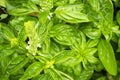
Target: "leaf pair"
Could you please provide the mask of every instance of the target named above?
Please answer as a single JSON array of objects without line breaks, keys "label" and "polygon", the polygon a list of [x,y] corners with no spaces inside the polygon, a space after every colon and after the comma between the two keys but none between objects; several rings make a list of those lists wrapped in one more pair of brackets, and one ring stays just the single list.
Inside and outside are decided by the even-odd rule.
[{"label": "leaf pair", "polygon": [[75,53],[77,60],[78,58],[78,62],[82,62],[84,67],[85,68],[86,68],[86,64],[88,64],[88,62],[91,63],[96,63],[97,62],[97,58],[94,57],[94,55],[97,51],[97,48],[95,48],[96,44],[97,46],[98,40],[89,40],[87,43],[86,40],[85,35],[81,32],[80,31],[77,39],[76,37],[76,41],[71,47],[73,51],[74,49],[74,55]]}]

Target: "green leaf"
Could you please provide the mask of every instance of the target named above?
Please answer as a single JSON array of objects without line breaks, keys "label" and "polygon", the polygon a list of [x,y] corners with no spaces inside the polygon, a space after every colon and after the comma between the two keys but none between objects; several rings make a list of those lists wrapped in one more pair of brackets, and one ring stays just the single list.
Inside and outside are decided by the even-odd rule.
[{"label": "green leaf", "polygon": [[54,5],[57,6],[62,6],[68,4],[68,1],[70,0],[54,0]]},{"label": "green leaf", "polygon": [[53,26],[51,32],[50,30],[51,35],[50,33],[51,37],[53,37],[54,40],[59,43],[65,45],[72,45],[73,44],[72,41],[73,43],[72,39],[74,38],[75,34],[76,34],[74,29],[72,28],[73,27],[65,24],[59,24],[55,25],[54,28]]},{"label": "green leaf", "polygon": [[24,73],[24,75],[19,79],[22,80],[26,80],[36,76],[40,73],[41,73],[42,69],[43,71],[44,65],[44,64],[40,62],[35,62],[33,63],[28,67]]},{"label": "green leaf", "polygon": [[78,65],[73,66],[74,73],[77,77],[78,76],[81,74],[82,70],[83,69],[81,64],[76,64]]},{"label": "green leaf", "polygon": [[45,53],[50,53],[50,38],[48,37],[46,37],[42,45],[42,52]]},{"label": "green leaf", "polygon": [[[10,63],[14,65],[15,63],[15,66],[11,68],[10,69],[8,65],[8,69],[7,72],[10,74],[15,74],[15,73],[26,65],[27,62],[28,64],[28,58],[25,58],[25,59],[19,62],[19,63],[12,61],[14,62]],[[18,59],[20,60],[19,57]]]},{"label": "green leaf", "polygon": [[57,70],[55,71],[59,72],[63,77],[64,75],[63,79],[68,80],[74,80],[72,77],[65,73],[61,71]]},{"label": "green leaf", "polygon": [[93,68],[92,67],[88,67],[90,68],[86,70],[83,70],[81,74],[77,77],[75,77],[75,80],[89,80],[94,72]]},{"label": "green leaf", "polygon": [[97,39],[101,37],[101,31],[98,29],[93,27],[93,28],[89,26],[86,26],[83,30],[83,31],[86,35],[88,37],[91,39]]},{"label": "green leaf", "polygon": [[87,47],[90,48],[97,46],[97,45],[99,41],[98,39],[92,39],[94,40],[90,39],[87,41]]},{"label": "green leaf", "polygon": [[39,15],[39,20],[41,25],[43,25],[47,23],[48,17],[50,16],[49,13],[51,12],[47,11],[41,11]]},{"label": "green leaf", "polygon": [[[12,18],[9,22],[12,27],[12,28],[16,29],[14,30],[20,32],[21,30],[24,26],[24,22],[26,22],[30,20],[31,21],[35,24],[37,23],[38,19],[34,17],[28,16],[19,16],[15,17],[12,17]],[[18,34],[19,34],[19,33],[18,32]]]},{"label": "green leaf", "polygon": [[12,15],[18,16],[25,15],[36,12],[38,12],[38,8],[37,7],[33,2],[29,0],[30,1],[24,0],[22,0],[18,2],[19,1],[15,1],[7,0],[7,5],[6,3],[8,13]]},{"label": "green leaf", "polygon": [[27,39],[27,35],[25,29],[25,27],[23,27],[20,31],[18,35],[18,37],[19,47],[26,48],[27,45],[25,41]]},{"label": "green leaf", "polygon": [[113,4],[111,0],[99,0],[100,4],[100,11],[99,12],[103,19],[107,21],[109,22],[107,23],[111,23],[113,20]]},{"label": "green leaf", "polygon": [[90,21],[95,21],[95,22],[100,20],[101,17],[97,11],[98,9],[99,11],[99,5],[98,0],[93,1],[95,0],[85,0],[83,1],[84,5],[84,8],[85,12],[87,15]]},{"label": "green leaf", "polygon": [[49,69],[45,72],[47,73],[51,76],[53,80],[59,80],[63,79],[59,72],[55,71],[57,70],[51,69]]},{"label": "green leaf", "polygon": [[53,0],[40,0],[39,3],[39,4],[43,10],[49,10],[53,8]]},{"label": "green leaf", "polygon": [[104,69],[104,67],[101,61],[100,62],[100,59],[96,65],[95,69],[96,71],[100,71]]},{"label": "green leaf", "polygon": [[0,0],[0,6],[6,7],[5,0]]},{"label": "green leaf", "polygon": [[55,60],[55,64],[59,63],[63,63],[64,62],[70,58],[72,57],[73,53],[71,50],[65,50],[63,51],[62,51],[56,54],[52,59]]},{"label": "green leaf", "polygon": [[15,38],[15,37],[13,33],[9,27],[5,24],[4,23],[0,23],[1,29],[1,30],[3,33],[4,37],[10,41],[12,41],[10,40]]},{"label": "green leaf", "polygon": [[0,20],[4,19],[8,17],[8,14],[1,14],[0,16]]},{"label": "green leaf", "polygon": [[6,74],[6,70],[10,60],[11,59],[7,56],[3,57],[5,56],[1,57],[0,58],[0,73],[4,75]]},{"label": "green leaf", "polygon": [[[16,49],[12,49],[5,47],[1,46],[4,48],[1,50],[0,51],[0,57],[10,56],[10,55],[14,54],[15,50]],[[10,46],[9,45],[9,47],[10,47]]]},{"label": "green leaf", "polygon": [[116,75],[117,73],[117,66],[115,56],[115,54],[111,45],[108,41],[102,39],[99,43],[98,46],[98,52],[99,58],[107,71],[109,74]]},{"label": "green leaf", "polygon": [[93,9],[94,10],[98,12],[100,9],[100,5],[99,0],[87,0],[92,7]]},{"label": "green leaf", "polygon": [[47,74],[42,74],[33,78],[32,80],[53,80],[53,78],[48,74],[50,73],[45,73]]},{"label": "green leaf", "polygon": [[86,49],[83,53],[83,54],[86,60],[87,58],[88,62],[92,63],[96,63],[97,62],[97,58],[94,57],[94,55],[97,51],[97,49],[95,48],[90,48]]},{"label": "green leaf", "polygon": [[[50,23],[40,24],[39,23],[39,27],[37,29],[38,35],[40,39],[40,43],[43,43],[47,37],[48,38],[49,38],[48,34],[49,36],[49,31],[52,25],[52,22],[48,22]],[[41,22],[41,21],[40,20],[40,22]]]},{"label": "green leaf", "polygon": [[88,16],[84,13],[82,12],[84,9],[84,4],[77,4],[75,5],[69,5],[61,6],[57,7],[56,11],[55,12],[57,18],[58,16],[58,18],[70,23],[76,23],[89,22]]},{"label": "green leaf", "polygon": [[78,52],[80,52],[86,48],[87,47],[86,44],[86,37],[83,32],[79,31],[78,30],[78,34],[75,35],[77,36],[73,39],[75,39],[72,46],[71,47],[72,49]]},{"label": "green leaf", "polygon": [[58,53],[63,50],[67,48],[67,46],[61,45],[60,45],[54,41],[51,41],[50,48],[50,54],[54,56],[54,54],[55,56],[57,52]]}]

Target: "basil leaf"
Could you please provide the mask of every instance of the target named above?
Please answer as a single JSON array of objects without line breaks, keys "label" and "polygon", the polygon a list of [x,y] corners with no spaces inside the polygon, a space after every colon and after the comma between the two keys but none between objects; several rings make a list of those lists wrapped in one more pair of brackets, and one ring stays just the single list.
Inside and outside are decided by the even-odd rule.
[{"label": "basil leaf", "polygon": [[91,48],[97,46],[97,45],[99,41],[98,39],[93,39],[95,40],[90,39],[87,41],[87,45],[89,46],[86,47]]},{"label": "basil leaf", "polygon": [[0,2],[0,6],[6,7],[5,0],[1,0]]},{"label": "basil leaf", "polygon": [[65,50],[67,51],[62,51],[56,54],[53,58],[54,61],[55,59],[55,64],[64,62],[70,58],[71,58],[73,53],[71,52],[73,51]]},{"label": "basil leaf", "polygon": [[56,9],[55,13],[57,17],[67,22],[72,23],[76,23],[87,22],[91,21],[87,18],[89,17],[84,13],[82,12],[84,9],[84,4],[75,4],[77,5],[72,5],[60,6]]},{"label": "basil leaf", "polygon": [[43,74],[35,77],[31,80],[42,80],[40,79],[45,80],[53,80],[53,78],[48,74],[50,73],[45,73],[47,74]]},{"label": "basil leaf", "polygon": [[111,75],[116,75],[117,73],[117,66],[115,57],[113,49],[110,43],[105,40],[102,39],[102,41],[101,39],[98,45],[98,54],[101,61],[108,73],[113,74]]},{"label": "basil leaf", "polygon": [[20,79],[20,80],[24,80],[29,79],[37,75],[42,71],[44,67],[43,66],[45,65],[40,62],[35,62],[33,63],[28,67],[24,73],[24,74]]},{"label": "basil leaf", "polygon": [[6,4],[8,13],[12,15],[18,16],[25,15],[35,12],[38,12],[38,9],[36,5],[29,0],[30,1],[25,0],[22,0],[18,2],[19,1],[15,1],[7,0]]},{"label": "basil leaf", "polygon": [[0,23],[1,29],[4,36],[7,40],[11,41],[11,39],[15,38],[15,36],[11,29],[5,24],[4,23]]},{"label": "basil leaf", "polygon": [[43,10],[49,10],[53,8],[53,0],[43,0],[45,1],[41,0],[40,0],[39,4]]},{"label": "basil leaf", "polygon": [[88,67],[90,68],[87,70],[82,71],[82,73],[77,77],[75,77],[75,80],[89,80],[91,77],[94,71],[92,67]]},{"label": "basil leaf", "polygon": [[[7,70],[9,74],[14,74],[19,70],[25,66],[28,61],[28,58],[27,58],[23,60],[19,63],[18,64],[16,63],[14,67],[13,65],[11,69],[8,65],[8,70]],[[15,62],[10,63],[14,65],[13,63]],[[19,59],[19,58],[18,57],[18,59]]]},{"label": "basil leaf", "polygon": [[95,10],[97,13],[100,9],[100,5],[99,0],[87,0],[92,7],[94,11]]},{"label": "basil leaf", "polygon": [[74,38],[75,33],[76,35],[74,28],[73,30],[72,26],[67,25],[63,24],[58,24],[53,27],[51,33],[50,31],[51,34],[49,35],[52,35],[53,39],[57,42],[64,45],[72,45],[72,41],[73,43],[72,38]]},{"label": "basil leaf", "polygon": [[8,14],[1,14],[0,16],[0,20],[7,18]]},{"label": "basil leaf", "polygon": [[[104,19],[110,23],[112,22],[113,18],[113,4],[111,0],[99,0],[100,4],[100,12],[102,17],[104,17]],[[106,13],[108,10],[109,12],[106,14]],[[105,6],[103,6],[104,3]]]}]

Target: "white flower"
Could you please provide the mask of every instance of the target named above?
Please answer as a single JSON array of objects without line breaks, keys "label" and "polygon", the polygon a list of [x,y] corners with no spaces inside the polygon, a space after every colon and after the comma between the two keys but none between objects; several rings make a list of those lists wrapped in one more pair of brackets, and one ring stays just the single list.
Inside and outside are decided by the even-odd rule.
[{"label": "white flower", "polygon": [[53,12],[52,14],[51,12],[47,18],[50,20],[51,20]]},{"label": "white flower", "polygon": [[54,13],[50,13],[50,17],[52,17],[52,14]]},{"label": "white flower", "polygon": [[49,19],[47,20],[51,20],[51,17],[50,16],[46,17]]},{"label": "white flower", "polygon": [[27,44],[26,49],[29,49],[29,46]]},{"label": "white flower", "polygon": [[35,56],[36,54],[37,53],[33,53],[31,54]]},{"label": "white flower", "polygon": [[39,44],[36,46],[39,48],[41,48],[41,45]]},{"label": "white flower", "polygon": [[28,41],[29,46],[30,45],[30,41]]}]

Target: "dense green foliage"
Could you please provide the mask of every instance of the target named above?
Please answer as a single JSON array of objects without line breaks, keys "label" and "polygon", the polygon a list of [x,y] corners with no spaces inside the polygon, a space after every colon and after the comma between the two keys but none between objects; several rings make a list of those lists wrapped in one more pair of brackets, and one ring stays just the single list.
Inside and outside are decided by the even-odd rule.
[{"label": "dense green foliage", "polygon": [[120,0],[0,0],[0,40],[0,80],[120,80],[120,28],[119,30],[120,24]]}]

